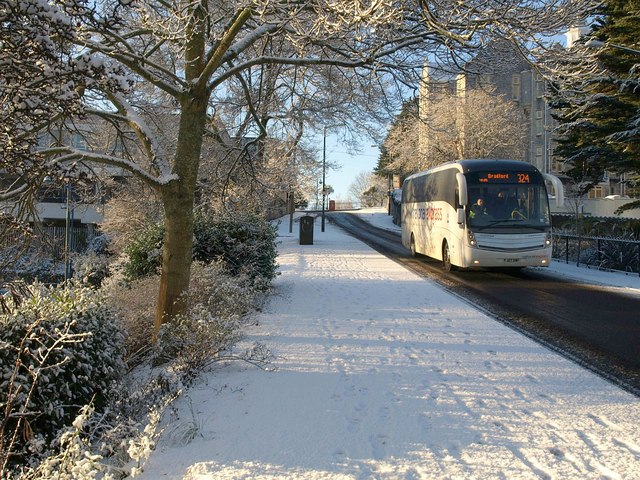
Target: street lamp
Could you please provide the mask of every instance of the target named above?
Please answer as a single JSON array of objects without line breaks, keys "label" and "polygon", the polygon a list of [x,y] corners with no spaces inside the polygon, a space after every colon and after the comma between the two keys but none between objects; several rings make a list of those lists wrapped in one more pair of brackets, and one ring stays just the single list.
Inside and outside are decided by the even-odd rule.
[{"label": "street lamp", "polygon": [[66,208],[65,231],[65,280],[70,280],[72,273],[72,267],[71,252],[73,248],[73,232],[74,210],[72,202],[72,185],[68,181],[65,185],[66,199]]},{"label": "street lamp", "polygon": [[606,47],[611,47],[616,48],[640,55],[640,50],[635,49],[621,45],[603,41],[593,38],[586,41],[584,45],[588,48],[593,48],[598,49]]},{"label": "street lamp", "polygon": [[[66,179],[64,184],[65,206],[65,230],[64,253],[65,268],[64,277],[65,281],[70,279],[72,274],[72,266],[71,253],[73,249],[74,237],[73,227],[74,219],[74,208],[72,196],[72,185],[68,179]],[[54,183],[51,177],[47,175],[43,181],[43,183],[46,187]]]},{"label": "street lamp", "polygon": [[325,125],[322,131],[322,220],[320,224],[321,228],[319,229],[324,232],[324,204],[326,203],[327,195],[327,187],[326,183],[327,175],[327,130],[334,127],[338,127],[341,125]]},{"label": "street lamp", "polygon": [[325,230],[325,213],[326,191],[327,193],[326,186],[326,139],[327,129],[339,126],[341,125],[329,125],[323,127],[323,151],[322,174],[322,203],[321,226],[321,231],[324,232]]},{"label": "street lamp", "polygon": [[326,178],[326,138],[327,126],[324,126],[323,131],[323,152],[322,175],[322,198],[321,228],[321,232],[325,232],[325,208],[326,188],[325,184]]}]

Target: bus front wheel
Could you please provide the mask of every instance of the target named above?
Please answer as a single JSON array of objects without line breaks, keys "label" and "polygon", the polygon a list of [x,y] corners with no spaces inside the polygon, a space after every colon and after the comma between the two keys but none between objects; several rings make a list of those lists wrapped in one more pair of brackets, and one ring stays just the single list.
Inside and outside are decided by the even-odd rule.
[{"label": "bus front wheel", "polygon": [[450,249],[449,251],[448,242],[444,241],[442,249],[442,255],[443,269],[448,272],[455,270],[455,266],[451,263]]}]

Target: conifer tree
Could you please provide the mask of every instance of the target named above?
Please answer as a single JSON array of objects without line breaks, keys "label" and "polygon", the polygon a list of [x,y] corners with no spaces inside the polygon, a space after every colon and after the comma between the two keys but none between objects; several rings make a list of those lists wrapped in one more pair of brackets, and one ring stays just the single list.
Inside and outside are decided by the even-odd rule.
[{"label": "conifer tree", "polygon": [[[399,153],[398,149],[393,140],[394,132],[403,131],[400,135],[407,150],[413,152],[413,155],[419,155],[418,147],[417,128],[417,123],[419,122],[418,109],[418,97],[405,101],[403,104],[401,110],[390,126],[385,139],[380,147],[380,154],[377,165],[373,172],[379,177],[385,179],[394,174],[399,175],[403,178],[415,172],[407,169],[400,165],[403,162],[398,162]],[[407,132],[406,130],[411,127],[415,127],[413,134]]]},{"label": "conifer tree", "polygon": [[[628,174],[629,188],[638,187],[640,166],[640,54],[638,50],[640,0],[608,0],[602,5],[601,15],[587,40],[596,38],[602,45],[591,61],[583,62],[580,75],[569,75],[555,84],[551,99],[561,136],[554,154],[565,160],[569,168],[567,172],[576,182],[582,185],[582,194],[600,181],[606,171]],[[640,207],[640,201],[625,205],[625,209]],[[566,62],[565,69],[576,67],[572,62]]]}]

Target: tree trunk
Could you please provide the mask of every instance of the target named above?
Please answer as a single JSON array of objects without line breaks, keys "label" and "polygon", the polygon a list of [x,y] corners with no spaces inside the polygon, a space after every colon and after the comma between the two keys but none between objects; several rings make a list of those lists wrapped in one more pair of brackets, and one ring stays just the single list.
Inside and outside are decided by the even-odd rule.
[{"label": "tree trunk", "polygon": [[173,170],[178,176],[178,180],[172,182],[161,189],[161,193],[165,218],[165,230],[163,246],[161,278],[156,316],[154,324],[154,334],[157,335],[160,326],[185,311],[186,305],[181,299],[181,295],[188,291],[193,242],[193,213],[195,189],[201,152],[206,114],[207,97],[205,91],[184,100],[182,106],[176,153]]},{"label": "tree trunk", "polygon": [[180,296],[188,290],[193,240],[193,199],[188,196],[187,188],[176,188],[163,195],[165,207],[165,218],[164,222],[165,230],[162,255],[162,267],[158,302],[154,328],[156,335],[161,325],[176,315],[184,312],[186,305],[179,300]]}]

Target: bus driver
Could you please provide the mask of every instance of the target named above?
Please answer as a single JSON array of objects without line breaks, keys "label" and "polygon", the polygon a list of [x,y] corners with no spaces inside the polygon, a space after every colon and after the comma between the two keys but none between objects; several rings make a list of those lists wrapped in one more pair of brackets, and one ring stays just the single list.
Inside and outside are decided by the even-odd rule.
[{"label": "bus driver", "polygon": [[487,215],[487,211],[484,203],[484,199],[482,198],[478,198],[475,204],[472,205],[470,211],[469,216],[470,218],[474,218],[478,215]]}]

